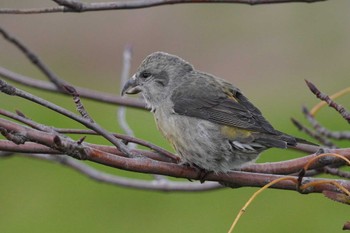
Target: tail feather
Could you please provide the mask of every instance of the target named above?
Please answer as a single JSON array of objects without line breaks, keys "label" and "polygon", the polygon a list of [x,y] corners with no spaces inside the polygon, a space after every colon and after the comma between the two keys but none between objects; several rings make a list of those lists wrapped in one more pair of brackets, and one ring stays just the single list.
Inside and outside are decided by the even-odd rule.
[{"label": "tail feather", "polygon": [[319,145],[308,141],[304,139],[299,138],[295,138],[297,143],[308,144],[308,145],[319,146]]},{"label": "tail feather", "polygon": [[294,137],[290,135],[283,133],[279,131],[276,131],[276,134],[263,134],[259,133],[254,135],[254,142],[261,144],[268,148],[272,147],[285,149],[287,148],[291,148],[311,153],[316,153],[320,148],[320,146],[316,144],[303,139]]},{"label": "tail feather", "polygon": [[[321,147],[317,144],[307,141],[307,140],[295,137],[282,133],[282,137],[286,139],[287,144],[288,148],[299,150],[310,153],[316,153]],[[289,139],[292,138],[292,140]]]}]

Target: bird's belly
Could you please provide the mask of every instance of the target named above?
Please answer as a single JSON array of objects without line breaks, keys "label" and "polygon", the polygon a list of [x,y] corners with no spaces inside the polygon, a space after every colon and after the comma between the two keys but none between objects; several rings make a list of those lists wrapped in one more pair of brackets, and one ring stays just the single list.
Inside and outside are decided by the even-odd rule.
[{"label": "bird's belly", "polygon": [[166,114],[159,112],[155,116],[158,128],[167,139],[171,143],[183,162],[198,166],[199,167],[209,171],[220,172],[227,172],[239,168],[243,164],[256,159],[259,153],[250,152],[250,153],[240,151],[234,148],[227,137],[222,132],[222,126],[205,120],[173,114],[169,116],[165,117]]}]

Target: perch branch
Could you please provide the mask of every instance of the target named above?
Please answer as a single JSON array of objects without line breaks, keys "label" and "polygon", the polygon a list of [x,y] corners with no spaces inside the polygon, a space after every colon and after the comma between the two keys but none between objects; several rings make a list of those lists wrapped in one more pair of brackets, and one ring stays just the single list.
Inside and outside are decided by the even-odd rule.
[{"label": "perch branch", "polygon": [[[152,160],[144,157],[138,158],[130,158],[114,155],[94,148],[85,143],[78,145],[71,140],[64,137],[60,137],[60,143],[56,143],[58,142],[57,136],[47,133],[14,124],[3,119],[0,119],[0,126],[1,128],[5,127],[14,134],[22,134],[26,136],[27,140],[34,140],[38,143],[51,147],[54,145],[60,144],[60,146],[55,146],[54,149],[70,155],[76,145],[79,147],[79,152],[84,154],[76,157],[85,159],[112,167],[130,171],[145,173],[158,174],[181,178],[196,179],[200,179],[199,173],[198,169],[179,165],[177,164]],[[284,176],[278,175],[264,174],[244,172],[233,172],[226,174],[217,174],[211,173],[206,176],[206,179],[210,181],[218,181],[228,183],[233,187],[249,186],[254,187],[260,187],[275,179],[279,178]],[[307,193],[318,192],[322,192],[323,190],[336,191],[333,185],[323,184],[312,189],[305,190]],[[294,184],[286,181],[277,184],[272,187],[280,189],[297,190]],[[330,180],[339,183],[347,189],[350,190],[350,182],[343,180]],[[340,153],[347,157],[350,157],[350,149],[345,150],[338,150],[337,153]],[[305,183],[328,179],[309,178],[307,176],[304,180]]]}]

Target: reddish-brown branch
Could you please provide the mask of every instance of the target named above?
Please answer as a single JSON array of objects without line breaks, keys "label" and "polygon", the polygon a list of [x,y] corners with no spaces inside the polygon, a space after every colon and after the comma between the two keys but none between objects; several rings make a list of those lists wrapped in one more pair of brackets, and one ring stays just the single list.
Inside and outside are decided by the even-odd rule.
[{"label": "reddish-brown branch", "polygon": [[[261,173],[280,174],[292,174],[300,171],[307,162],[317,156],[316,153],[307,156],[286,161],[262,164],[252,164],[247,166],[242,169],[244,171]],[[320,161],[313,164],[308,169],[316,169],[332,164],[344,164],[341,160],[335,158],[327,157],[327,159],[321,159]],[[336,153],[342,155],[347,158],[350,158],[350,148],[345,148],[343,149],[332,149],[328,151],[331,153]]]},{"label": "reddish-brown branch", "polygon": [[[57,138],[59,136],[29,128],[0,118],[0,127],[5,129],[13,134],[25,136],[27,141],[34,141],[65,154],[71,154],[73,150],[84,154],[79,157],[85,159],[109,166],[125,170],[144,173],[158,174],[181,178],[196,179],[200,179],[200,172],[198,169],[167,162],[153,160],[145,157],[139,158],[128,158],[101,150],[106,147],[94,147],[90,144],[84,143],[81,145],[75,145],[75,142],[68,138],[64,137],[60,137],[58,147]],[[206,180],[217,181],[228,183],[232,186],[249,186],[260,187],[272,180],[281,177],[275,175],[258,173],[238,172],[233,172],[226,174],[215,174],[211,173],[206,176]],[[282,182],[273,187],[275,188],[296,190],[295,185],[288,182]],[[335,188],[330,185],[324,185],[306,192],[319,192],[326,190],[335,191]],[[307,160],[317,155],[310,156],[294,160],[291,162],[303,166]],[[350,158],[350,149],[341,149],[333,151]],[[258,171],[259,167],[268,167],[272,164],[262,164],[249,167],[251,171]],[[280,169],[284,169],[283,164],[289,164],[285,161],[276,164]],[[341,181],[346,188],[350,188],[348,181]],[[294,169],[300,170],[300,168],[294,166]],[[286,168],[290,169],[290,163]],[[73,148],[76,146],[80,148],[77,149]],[[318,179],[312,179],[313,182]],[[292,173],[292,170],[287,171]],[[309,182],[308,178],[305,179]]]},{"label": "reddish-brown branch", "polygon": [[48,108],[58,113],[70,118],[95,131],[113,144],[126,155],[130,157],[138,156],[130,152],[128,148],[119,140],[117,139],[110,133],[96,123],[92,122],[88,119],[79,116],[63,108],[41,98],[19,89],[11,85],[0,79],[0,91],[8,95],[21,97],[28,100]]},{"label": "reddish-brown branch", "polygon": [[[65,129],[49,127],[38,123],[31,120],[27,118],[22,114],[24,113],[16,114],[12,113],[2,109],[0,109],[0,115],[2,115],[23,123],[35,129],[46,132],[50,132],[68,134],[72,134],[95,135],[100,135],[95,132],[96,131],[91,130],[81,129]],[[178,161],[178,157],[162,148],[155,145],[147,141],[142,140],[134,137],[115,133],[111,134],[117,138],[122,139],[124,142],[129,143],[129,142],[137,144],[144,146],[165,156],[169,159],[174,162]]]}]

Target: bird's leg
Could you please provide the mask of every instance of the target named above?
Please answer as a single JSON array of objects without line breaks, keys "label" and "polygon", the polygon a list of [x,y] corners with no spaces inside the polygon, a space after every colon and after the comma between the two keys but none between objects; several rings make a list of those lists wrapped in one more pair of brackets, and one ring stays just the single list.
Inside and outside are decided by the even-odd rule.
[{"label": "bird's leg", "polygon": [[205,169],[201,168],[199,168],[199,175],[197,179],[201,182],[199,183],[203,183],[205,182],[205,178],[209,175],[208,174],[212,173],[212,171],[209,171]]},{"label": "bird's leg", "polygon": [[[196,179],[197,180],[198,180],[202,183],[206,182],[205,181],[205,177],[206,179],[207,175],[211,173],[213,171],[209,171],[198,166],[198,165],[190,163],[185,161],[182,161],[178,164],[180,165],[188,167],[194,168],[198,171],[198,175]],[[194,180],[191,179],[187,179],[191,182]]]},{"label": "bird's leg", "polygon": [[198,173],[198,175],[196,179],[200,181],[200,183],[204,183],[205,182],[205,178],[206,178],[208,174],[212,173],[212,171],[208,171],[208,170],[202,168],[195,164],[191,165],[191,166],[197,169]]}]

